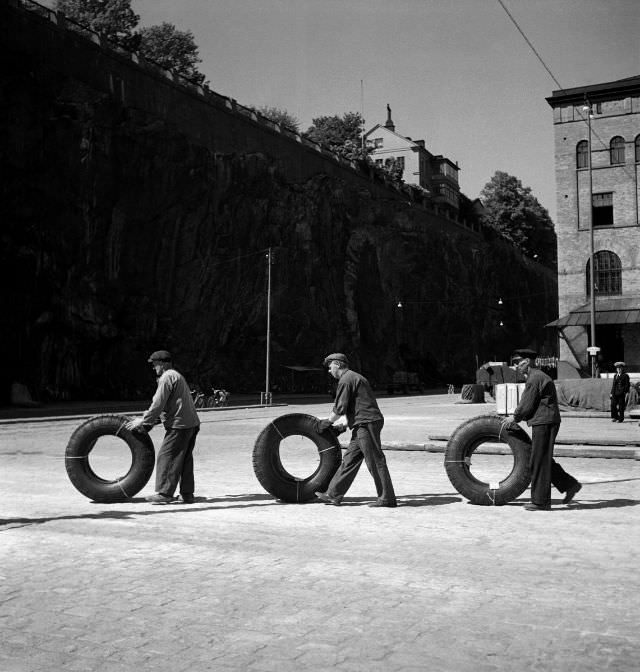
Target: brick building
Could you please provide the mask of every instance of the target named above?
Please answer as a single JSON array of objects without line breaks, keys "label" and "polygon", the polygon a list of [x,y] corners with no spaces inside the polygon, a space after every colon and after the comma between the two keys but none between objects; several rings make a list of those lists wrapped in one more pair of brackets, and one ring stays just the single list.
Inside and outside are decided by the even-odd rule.
[{"label": "brick building", "polygon": [[587,348],[591,344],[590,275],[590,228],[593,223],[596,345],[601,348],[598,358],[601,370],[612,370],[613,361],[624,359],[631,370],[640,371],[640,236],[638,175],[640,164],[640,75],[617,81],[556,91],[547,100],[553,111],[557,205],[559,319],[547,325],[557,328],[560,339],[560,358],[582,368],[589,368]]},{"label": "brick building", "polygon": [[396,133],[395,125],[391,119],[391,108],[387,104],[387,120],[384,125],[378,124],[363,135],[371,150],[371,158],[379,167],[393,163],[401,169],[401,179],[407,184],[419,186],[429,191],[433,202],[455,219],[460,206],[459,169],[458,164],[441,155],[433,155],[426,149],[424,140],[416,140]]}]

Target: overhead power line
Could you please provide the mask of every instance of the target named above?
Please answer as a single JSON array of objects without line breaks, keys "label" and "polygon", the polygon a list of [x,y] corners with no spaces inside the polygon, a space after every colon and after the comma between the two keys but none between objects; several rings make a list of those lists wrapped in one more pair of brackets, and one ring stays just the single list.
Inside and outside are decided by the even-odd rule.
[{"label": "overhead power line", "polygon": [[502,7],[533,52],[559,88],[560,89],[564,90],[564,89],[542,58],[517,22],[505,5],[502,0],[497,0]]},{"label": "overhead power line", "polygon": [[[507,8],[502,0],[496,0],[500,5],[535,55],[561,91],[565,90],[553,73],[542,58],[513,16]],[[609,147],[604,141],[592,127],[592,134],[601,144],[603,148],[608,151]],[[589,110],[586,117],[582,110],[578,110],[581,120],[588,124],[588,116],[591,112],[591,107],[589,102]],[[625,165],[621,165],[624,171],[629,177],[633,177],[629,168]],[[593,151],[593,147],[589,147],[589,152]]]}]

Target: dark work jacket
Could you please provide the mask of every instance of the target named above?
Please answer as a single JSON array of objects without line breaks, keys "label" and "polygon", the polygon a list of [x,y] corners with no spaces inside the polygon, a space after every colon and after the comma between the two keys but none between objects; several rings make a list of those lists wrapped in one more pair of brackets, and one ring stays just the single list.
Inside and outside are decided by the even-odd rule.
[{"label": "dark work jacket", "polygon": [[349,427],[353,427],[383,419],[383,416],[379,408],[370,385],[366,378],[351,370],[346,370],[339,379],[337,387],[333,411],[336,415],[346,415]]},{"label": "dark work jacket", "polygon": [[624,372],[618,376],[617,372],[615,376],[614,375],[611,391],[611,395],[623,395],[629,392],[630,388],[630,379],[627,373]]},{"label": "dark work jacket", "polygon": [[551,378],[538,369],[530,369],[522,397],[513,415],[516,422],[526,420],[529,426],[548,424],[561,424],[560,416],[555,385]]}]

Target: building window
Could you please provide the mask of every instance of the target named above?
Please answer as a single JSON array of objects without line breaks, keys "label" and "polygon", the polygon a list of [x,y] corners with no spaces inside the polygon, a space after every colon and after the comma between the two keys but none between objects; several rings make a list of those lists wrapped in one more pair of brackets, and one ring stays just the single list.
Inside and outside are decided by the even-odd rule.
[{"label": "building window", "polygon": [[577,143],[576,154],[576,165],[578,169],[587,168],[589,167],[589,160],[588,141],[584,140]]},{"label": "building window", "polygon": [[640,135],[638,135],[635,139],[635,161],[636,163],[640,163]]},{"label": "building window", "polygon": [[597,102],[595,106],[596,115],[597,114],[602,114],[602,104],[601,102]]},{"label": "building window", "polygon": [[[595,271],[594,282],[595,296],[614,296],[622,294],[621,275],[621,263],[619,258],[615,253],[608,251],[599,251],[594,256],[594,263]],[[590,297],[590,261],[588,259],[586,269],[586,294]]]},{"label": "building window", "polygon": [[592,219],[594,228],[599,227],[604,227],[613,226],[613,192],[604,192],[602,193],[594,193],[592,196]]},{"label": "building window", "polygon": [[625,142],[623,138],[619,136],[617,136],[611,139],[610,146],[610,161],[611,165],[624,164],[625,162]]},{"label": "building window", "polygon": [[375,138],[373,141],[374,150],[375,149],[382,148],[383,146],[383,138]]},{"label": "building window", "polygon": [[375,161],[375,165],[381,167],[382,167],[383,163],[383,160],[381,159],[376,159]]},{"label": "building window", "polygon": [[458,170],[446,162],[442,162],[439,166],[439,172],[455,181],[457,184],[458,180]]},{"label": "building window", "polygon": [[405,167],[405,158],[406,157],[402,156],[396,158],[396,165],[400,170],[404,171]]}]

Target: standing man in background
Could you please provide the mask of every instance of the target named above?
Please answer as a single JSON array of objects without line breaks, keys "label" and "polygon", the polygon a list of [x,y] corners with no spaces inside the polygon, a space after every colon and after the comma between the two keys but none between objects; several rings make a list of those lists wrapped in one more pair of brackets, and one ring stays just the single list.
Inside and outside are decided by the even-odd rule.
[{"label": "standing man in background", "polygon": [[516,350],[512,361],[516,364],[516,371],[525,377],[526,383],[520,402],[512,415],[504,419],[503,427],[526,420],[532,430],[531,469],[531,503],[524,506],[526,510],[532,511],[551,510],[551,488],[552,484],[560,491],[565,493],[563,504],[569,504],[582,486],[575,478],[566,472],[553,458],[554,445],[561,421],[554,381],[550,377],[535,367],[536,352],[526,349]]},{"label": "standing man in background", "polygon": [[150,407],[143,416],[127,423],[126,429],[133,430],[145,425],[154,425],[162,421],[166,431],[162,445],[157,455],[156,470],[156,493],[145,498],[154,504],[166,504],[174,501],[174,494],[179,482],[181,502],[188,504],[195,502],[194,491],[193,452],[200,424],[189,387],[183,376],[173,368],[171,354],[164,349],[153,353],[147,361],[151,364],[158,379],[158,385]]},{"label": "standing man in background", "polygon": [[351,440],[338,470],[332,479],[325,493],[315,492],[316,496],[326,504],[339,505],[355,478],[364,459],[374,481],[377,493],[377,500],[368,505],[372,507],[396,507],[397,503],[395,493],[382,449],[380,436],[384,421],[370,385],[366,378],[350,369],[347,357],[341,353],[334,353],[325,358],[324,365],[328,366],[329,372],[338,382],[334,405],[329,418],[321,422],[328,426],[338,420],[342,416],[346,416],[348,425],[352,430]]},{"label": "standing man in background", "polygon": [[628,394],[630,389],[630,380],[629,375],[624,371],[626,364],[622,361],[615,362],[616,372],[614,376],[610,395],[611,403],[611,416],[612,422],[616,422],[623,423]]}]

